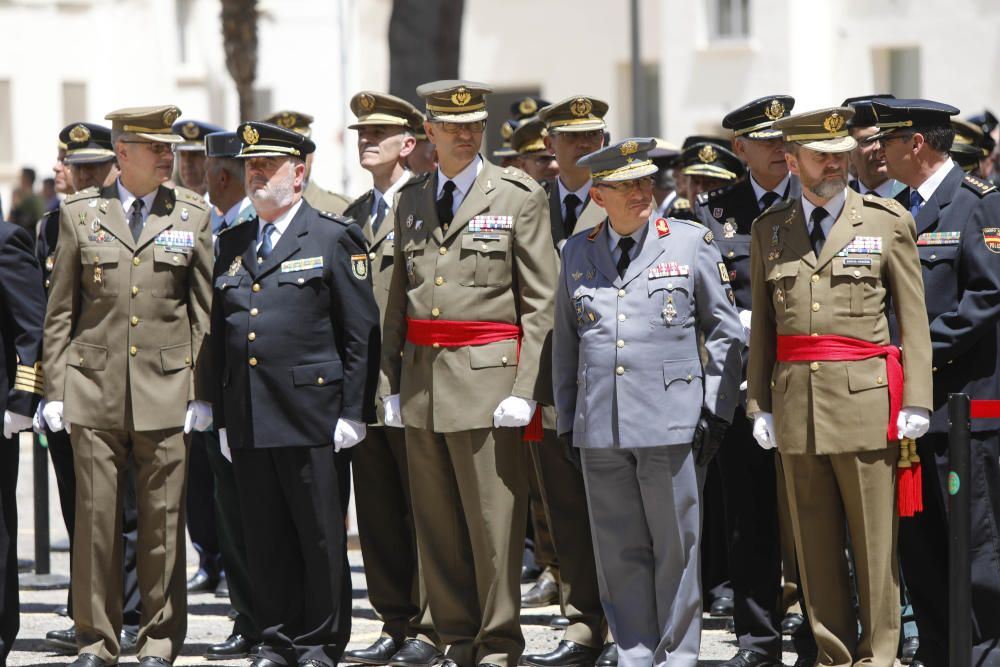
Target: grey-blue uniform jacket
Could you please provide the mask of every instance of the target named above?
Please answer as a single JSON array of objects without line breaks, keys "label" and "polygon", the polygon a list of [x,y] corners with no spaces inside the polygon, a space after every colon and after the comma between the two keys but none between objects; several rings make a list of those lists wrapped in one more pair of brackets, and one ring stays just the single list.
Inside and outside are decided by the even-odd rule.
[{"label": "grey-blue uniform jacket", "polygon": [[[634,448],[691,443],[703,407],[729,422],[739,399],[742,333],[726,268],[711,233],[699,224],[680,220],[650,217],[645,239],[622,279],[612,258],[606,221],[589,233],[572,236],[563,248],[561,277],[557,289],[553,352],[554,389],[559,433],[572,432],[574,446],[592,448]],[[699,334],[704,337],[705,364],[700,354]]]}]

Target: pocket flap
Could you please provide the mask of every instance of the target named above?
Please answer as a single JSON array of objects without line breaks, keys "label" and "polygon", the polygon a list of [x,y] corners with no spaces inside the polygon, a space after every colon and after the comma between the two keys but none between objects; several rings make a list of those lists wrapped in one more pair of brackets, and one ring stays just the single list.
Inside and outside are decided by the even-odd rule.
[{"label": "pocket flap", "polygon": [[80,250],[81,263],[88,265],[108,265],[117,264],[119,260],[119,248],[114,246],[83,246]]},{"label": "pocket flap", "polygon": [[716,236],[716,242],[720,250],[723,257],[728,259],[735,258],[742,258],[749,257],[750,253],[750,243],[741,241],[731,241],[721,240]]},{"label": "pocket flap", "polygon": [[690,276],[664,276],[662,277],[647,279],[647,288],[650,295],[657,291],[665,290],[670,292],[677,291],[681,291],[686,294],[690,294]]},{"label": "pocket flap", "polygon": [[786,390],[788,381],[789,369],[788,367],[783,367],[775,366],[770,383],[771,392],[784,393]]},{"label": "pocket flap", "polygon": [[699,359],[689,359],[685,360],[672,360],[663,362],[663,374],[665,387],[676,381],[681,381],[689,384],[696,379],[702,378],[703,374],[702,366]]},{"label": "pocket flap", "polygon": [[405,253],[423,250],[426,243],[426,238],[417,239],[411,238],[406,240],[403,246],[403,252]]},{"label": "pocket flap", "polygon": [[154,254],[154,262],[178,266],[186,266],[190,263],[193,252],[192,250],[182,251],[172,251],[166,247],[160,246],[154,246],[153,250]]},{"label": "pocket flap", "polygon": [[500,341],[483,345],[469,346],[470,362],[470,368],[476,369],[513,366],[517,366],[517,343],[516,340]]},{"label": "pocket flap", "polygon": [[323,386],[334,381],[340,381],[343,377],[342,363],[339,359],[330,361],[299,365],[291,368],[292,378],[294,386]]},{"label": "pocket flap", "polygon": [[191,343],[183,343],[179,344],[161,347],[160,352],[162,368],[165,372],[173,371],[192,366]]},{"label": "pocket flap", "polygon": [[846,277],[858,279],[865,278],[873,278],[878,276],[880,272],[880,257],[876,255],[838,257],[833,260],[831,272],[833,276]]},{"label": "pocket flap", "polygon": [[68,347],[68,365],[79,368],[83,368],[95,370],[102,370],[106,367],[108,351],[106,346],[95,345],[78,341],[72,341]]},{"label": "pocket flap", "polygon": [[277,282],[280,284],[290,284],[303,285],[311,280],[323,278],[323,268],[314,268],[298,271],[279,273]]},{"label": "pocket flap", "polygon": [[509,235],[500,233],[463,233],[461,246],[463,250],[473,250],[483,253],[506,252],[509,246]]},{"label": "pocket flap", "polygon": [[216,289],[222,290],[239,286],[244,278],[244,274],[233,276],[226,274],[222,275],[217,277],[214,284]]},{"label": "pocket flap", "polygon": [[954,262],[959,252],[959,245],[942,245],[940,246],[918,246],[919,256],[922,262],[929,264],[935,264],[941,262]]},{"label": "pocket flap", "polygon": [[788,261],[778,262],[768,268],[766,279],[770,281],[797,275],[800,264],[800,260],[792,260]]},{"label": "pocket flap", "polygon": [[873,358],[847,363],[848,384],[850,392],[855,392],[879,388],[888,388],[888,382],[885,359],[880,357]]}]

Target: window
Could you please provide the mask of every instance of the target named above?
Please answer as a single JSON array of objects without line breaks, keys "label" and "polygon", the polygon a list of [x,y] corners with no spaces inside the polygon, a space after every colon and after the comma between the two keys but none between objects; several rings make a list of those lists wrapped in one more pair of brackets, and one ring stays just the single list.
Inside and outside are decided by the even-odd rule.
[{"label": "window", "polygon": [[86,94],[86,84],[79,82],[64,82],[62,85],[62,116],[64,125],[87,119]]},{"label": "window", "polygon": [[901,98],[920,98],[921,89],[920,52],[918,47],[900,48],[876,49],[872,53],[873,65],[873,78],[876,90],[890,93]]},{"label": "window", "polygon": [[708,15],[709,35],[711,39],[744,39],[750,37],[750,22],[751,0],[708,0]]}]

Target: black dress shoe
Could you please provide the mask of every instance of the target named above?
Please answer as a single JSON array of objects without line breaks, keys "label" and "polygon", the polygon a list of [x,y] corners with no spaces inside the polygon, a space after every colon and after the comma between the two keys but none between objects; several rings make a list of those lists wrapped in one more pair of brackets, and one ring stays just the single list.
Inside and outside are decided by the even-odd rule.
[{"label": "black dress shoe", "polygon": [[342,658],[342,662],[360,663],[370,665],[387,665],[400,648],[396,641],[389,637],[381,637],[367,648],[346,651]]},{"label": "black dress shoe", "polygon": [[557,582],[552,575],[543,573],[528,591],[521,595],[521,607],[526,608],[543,607],[559,603],[559,590]]},{"label": "black dress shoe", "polygon": [[250,667],[286,667],[283,665],[267,658],[260,656],[258,656],[250,662]]},{"label": "black dress shoe", "polygon": [[919,638],[915,636],[914,637],[904,638],[901,649],[900,662],[905,665],[910,664],[914,664],[914,659],[919,648]]},{"label": "black dress shoe", "polygon": [[911,667],[925,667],[925,665],[922,661],[918,660],[914,660],[910,663]]},{"label": "black dress shoe", "polygon": [[551,617],[549,624],[550,627],[562,629],[568,627],[570,624],[570,620],[566,617],[562,615],[556,615]]},{"label": "black dress shoe", "polygon": [[605,645],[599,657],[595,662],[595,667],[617,667],[618,663],[618,651],[616,643],[610,643]]},{"label": "black dress shoe", "polygon": [[602,652],[602,648],[589,647],[570,641],[562,640],[553,651],[543,654],[526,655],[522,659],[523,664],[535,667],[591,667]]},{"label": "black dress shoe", "polygon": [[331,667],[331,666],[318,660],[311,659],[298,662],[298,667]]},{"label": "black dress shoe", "polygon": [[131,631],[126,629],[122,629],[119,636],[120,644],[120,654],[124,655],[129,654],[134,654],[137,647],[137,633]]},{"label": "black dress shoe", "polygon": [[803,615],[798,613],[790,613],[785,616],[781,622],[781,632],[785,635],[793,635],[801,627],[805,620]]},{"label": "black dress shoe", "polygon": [[187,592],[193,592],[215,591],[214,590],[218,583],[218,577],[212,577],[204,570],[200,569],[187,581]]},{"label": "black dress shoe", "polygon": [[171,662],[165,658],[154,656],[147,656],[140,659],[139,663],[139,667],[171,667]]},{"label": "black dress shoe", "polygon": [[70,663],[68,667],[113,667],[118,664],[108,662],[94,654],[88,653],[82,653],[71,663]]},{"label": "black dress shoe", "polygon": [[77,650],[75,626],[71,626],[64,630],[57,630],[49,631],[45,636],[44,643],[47,648],[55,652],[65,654],[75,654]]},{"label": "black dress shoe", "polygon": [[711,617],[724,617],[732,615],[734,606],[733,598],[726,596],[718,596],[712,603],[709,612]]},{"label": "black dress shoe", "polygon": [[228,582],[225,576],[221,576],[219,581],[214,590],[214,596],[217,598],[229,598],[229,593]]},{"label": "black dress shoe", "polygon": [[404,641],[401,647],[391,658],[388,664],[394,667],[428,667],[436,663],[442,654],[435,646],[415,638],[411,638]]},{"label": "black dress shoe", "polygon": [[212,660],[235,659],[245,658],[249,653],[251,647],[251,643],[247,638],[240,634],[234,633],[228,637],[225,641],[209,646],[206,650],[204,655],[206,659]]},{"label": "black dress shoe", "polygon": [[745,649],[740,649],[736,655],[731,659],[721,664],[720,667],[783,667],[781,662],[761,653]]}]

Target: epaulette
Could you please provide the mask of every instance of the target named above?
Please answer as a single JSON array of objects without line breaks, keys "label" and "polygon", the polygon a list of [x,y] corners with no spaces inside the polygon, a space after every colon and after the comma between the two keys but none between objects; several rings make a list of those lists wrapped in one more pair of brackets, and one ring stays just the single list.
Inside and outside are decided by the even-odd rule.
[{"label": "epaulette", "polygon": [[543,179],[537,182],[544,191],[545,191],[546,195],[550,195],[554,186],[554,181],[547,179]]},{"label": "epaulette", "polygon": [[353,219],[348,217],[342,216],[331,212],[319,210],[318,212],[321,217],[337,222],[345,226],[349,226],[353,224]]},{"label": "epaulette", "polygon": [[903,215],[906,210],[897,200],[890,198],[882,198],[869,193],[862,197],[865,206],[876,208],[889,212],[898,217]]},{"label": "epaulette", "polygon": [[678,198],[674,200],[672,207],[675,210],[691,210],[691,204],[689,200],[685,198],[678,197]]},{"label": "epaulette", "polygon": [[434,172],[425,172],[425,173],[412,177],[399,188],[398,192],[401,192],[406,189],[427,183],[432,176]]},{"label": "epaulette", "polygon": [[689,220],[681,218],[670,217],[666,219],[672,225],[676,223],[689,226],[696,230],[700,234],[704,234],[706,228],[700,221],[694,220]]},{"label": "epaulette", "polygon": [[93,186],[77,192],[68,196],[64,199],[64,203],[69,204],[78,201],[95,198],[100,195],[100,191],[97,186]]},{"label": "epaulette", "polygon": [[794,205],[797,199],[798,198],[791,198],[777,201],[760,214],[760,218],[784,210]]},{"label": "epaulette", "polygon": [[176,187],[173,191],[176,200],[181,200],[185,202],[199,207],[203,209],[208,209],[208,204],[201,195],[199,195],[195,192],[183,187]]},{"label": "epaulette", "polygon": [[541,188],[537,181],[519,168],[509,166],[502,169],[501,178],[507,181],[515,184],[529,191],[535,187]]},{"label": "epaulette", "polygon": [[990,183],[985,182],[978,178],[967,173],[963,178],[963,185],[974,192],[980,197],[982,197],[989,193],[997,190],[996,186]]}]

